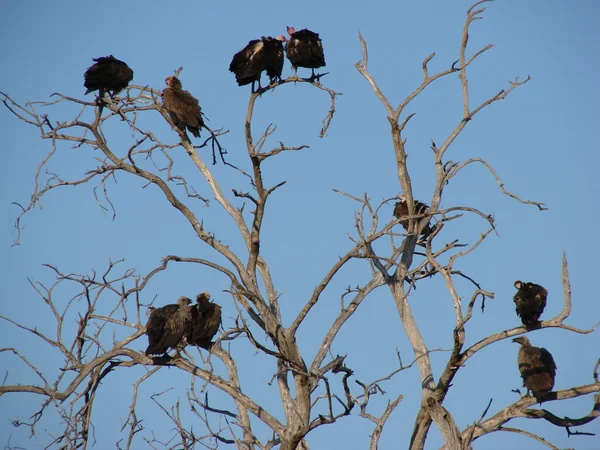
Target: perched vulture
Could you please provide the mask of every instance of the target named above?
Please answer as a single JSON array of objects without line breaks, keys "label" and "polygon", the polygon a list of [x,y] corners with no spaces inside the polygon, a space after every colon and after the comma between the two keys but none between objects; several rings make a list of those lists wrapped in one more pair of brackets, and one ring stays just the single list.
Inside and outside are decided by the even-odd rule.
[{"label": "perched vulture", "polygon": [[204,126],[204,122],[198,100],[187,91],[182,89],[182,85],[179,79],[174,76],[170,76],[165,79],[167,86],[163,91],[162,95],[163,99],[163,108],[167,111],[177,127],[184,131],[188,129],[195,137],[200,138],[200,129]]},{"label": "perched vulture", "polygon": [[[400,202],[396,202],[393,214],[395,217],[399,219],[406,216],[409,216],[408,206],[404,195],[400,195],[399,198]],[[429,206],[421,202],[414,200],[414,214],[411,215],[426,214]],[[423,230],[421,234],[425,237],[429,235],[433,231],[432,227],[428,224]],[[399,223],[408,231],[409,221],[405,220]]]},{"label": "perched vulture", "polygon": [[285,39],[282,35],[276,38],[268,37],[250,41],[246,47],[234,55],[229,67],[229,71],[233,72],[239,86],[252,84],[252,92],[255,92],[254,83],[258,82],[259,89],[261,88],[260,83],[261,72],[266,71],[271,83],[278,79],[280,79],[283,67],[283,43]]},{"label": "perched vulture", "polygon": [[190,309],[191,299],[182,296],[178,300],[177,304],[171,304],[158,308],[152,310],[146,326],[146,333],[148,337],[149,344],[145,352],[146,355],[166,355],[168,348],[177,348],[189,327],[190,317]]},{"label": "perched vulture", "polygon": [[556,365],[551,354],[544,348],[533,347],[526,336],[521,336],[512,340],[521,345],[518,355],[518,360],[519,370],[523,379],[523,386],[527,388],[529,394],[530,390],[536,398],[543,398],[553,389],[555,380],[556,370]]},{"label": "perched vulture", "polygon": [[326,64],[321,40],[318,34],[307,29],[297,31],[292,27],[288,25],[287,31],[290,36],[286,46],[286,55],[293,67],[296,74],[298,67],[310,68],[312,71],[312,77],[315,77],[314,69],[325,66]]},{"label": "perched vulture", "polygon": [[516,306],[516,314],[520,317],[523,324],[528,330],[534,329],[539,327],[540,323],[539,319],[546,305],[548,291],[541,286],[533,283],[517,281],[513,284],[518,290],[514,297],[514,302]]},{"label": "perched vulture", "polygon": [[210,297],[209,293],[203,292],[197,296],[197,304],[190,307],[191,313],[191,321],[187,336],[188,343],[192,345],[196,345],[209,350],[212,344],[211,340],[216,334],[221,323],[221,307],[218,305],[209,301]]},{"label": "perched vulture", "polygon": [[87,89],[85,95],[98,89],[99,93],[99,98],[103,98],[107,91],[112,98],[119,92],[127,87],[129,83],[133,78],[133,70],[124,62],[117,59],[111,55],[103,57],[94,58],[95,63],[87,69],[84,75],[84,85]]}]

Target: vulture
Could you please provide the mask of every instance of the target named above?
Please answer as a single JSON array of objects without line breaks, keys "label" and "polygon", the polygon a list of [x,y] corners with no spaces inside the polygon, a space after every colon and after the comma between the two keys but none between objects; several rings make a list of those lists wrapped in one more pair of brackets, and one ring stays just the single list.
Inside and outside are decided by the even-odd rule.
[{"label": "vulture", "polygon": [[205,349],[209,350],[212,344],[211,340],[216,334],[221,323],[221,307],[218,305],[209,301],[210,296],[206,291],[197,296],[197,301],[196,305],[190,307],[191,313],[190,327],[187,332],[187,340],[189,344],[199,346]]},{"label": "vulture", "polygon": [[229,67],[229,71],[233,72],[239,86],[252,84],[252,92],[255,92],[254,83],[258,81],[258,88],[261,89],[260,82],[261,72],[266,71],[271,83],[281,78],[283,66],[283,43],[286,39],[281,35],[276,38],[266,37],[250,41],[246,47],[234,55]]},{"label": "vulture", "polygon": [[146,327],[146,333],[148,337],[149,344],[145,352],[146,355],[160,355],[167,356],[167,350],[170,348],[177,348],[189,327],[190,319],[190,308],[191,300],[183,296],[178,299],[177,304],[171,304],[158,308],[153,309],[150,314]]},{"label": "vulture", "polygon": [[321,40],[318,34],[307,29],[297,31],[292,27],[288,25],[287,31],[290,36],[286,46],[286,55],[293,67],[296,74],[298,66],[312,69],[312,78],[316,77],[313,69],[325,66],[326,64]]},{"label": "vulture", "polygon": [[84,85],[87,89],[85,93],[86,95],[91,92],[97,90],[99,91],[99,98],[103,98],[107,91],[112,98],[119,92],[127,87],[129,83],[133,78],[133,70],[124,62],[117,59],[114,56],[110,55],[105,57],[93,58],[94,64],[87,69],[84,75]]},{"label": "vulture", "polygon": [[[409,216],[408,206],[404,195],[400,195],[399,198],[400,202],[396,202],[393,214],[395,217],[399,219],[405,216]],[[429,206],[421,202],[414,200],[414,215],[421,214],[425,214],[427,211]],[[421,234],[425,237],[429,235],[433,231],[432,227],[428,224],[423,230]],[[408,231],[409,221],[405,220],[400,223],[404,228],[404,229]]]},{"label": "vulture", "polygon": [[546,289],[539,285],[528,282],[515,281],[514,285],[518,290],[514,297],[514,302],[516,306],[516,314],[520,317],[523,324],[528,330],[539,328],[540,324],[539,318],[545,308],[548,293]]},{"label": "vulture", "polygon": [[163,91],[162,95],[163,99],[163,108],[167,111],[177,127],[185,132],[186,128],[196,137],[200,138],[200,128],[204,127],[204,122],[198,100],[187,91],[182,89],[182,85],[179,79],[174,76],[170,76],[165,79],[167,86]]},{"label": "vulture", "polygon": [[512,340],[521,345],[518,355],[518,360],[519,370],[523,379],[523,386],[527,388],[528,394],[530,390],[536,398],[543,398],[553,389],[555,380],[556,370],[556,365],[551,354],[544,348],[533,347],[526,336],[521,336]]}]

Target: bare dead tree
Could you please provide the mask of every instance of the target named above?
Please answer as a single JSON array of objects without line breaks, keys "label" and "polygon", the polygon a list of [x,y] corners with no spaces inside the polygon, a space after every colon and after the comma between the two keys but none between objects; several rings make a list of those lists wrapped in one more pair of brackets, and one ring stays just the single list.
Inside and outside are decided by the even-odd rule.
[{"label": "bare dead tree", "polygon": [[[313,429],[334,423],[355,412],[374,424],[369,447],[377,450],[381,434],[404,396],[392,395],[381,413],[373,413],[370,401],[376,395],[387,397],[385,383],[415,365],[419,371],[422,399],[409,445],[411,449],[423,449],[433,422],[438,428],[448,449],[469,449],[475,439],[498,430],[519,433],[554,447],[543,438],[525,430],[504,427],[513,418],[543,419],[574,434],[570,429],[593,421],[599,414],[600,385],[595,365],[593,382],[552,393],[551,402],[595,394],[591,412],[580,419],[561,418],[544,409],[532,409],[537,399],[524,397],[486,417],[492,403],[477,422],[461,431],[443,402],[457,373],[474,354],[503,340],[527,332],[523,326],[498,331],[465,349],[467,327],[478,299],[494,298],[494,294],[455,266],[457,261],[473,253],[495,229],[494,217],[476,208],[463,205],[441,208],[444,189],[460,175],[465,167],[478,163],[490,173],[502,193],[524,204],[546,209],[542,202],[526,200],[507,190],[492,165],[478,156],[459,162],[449,159],[450,146],[475,116],[529,81],[517,79],[477,106],[470,105],[467,70],[491,45],[467,55],[469,27],[485,11],[480,0],[468,10],[456,61],[445,70],[431,75],[428,66],[435,52],[422,62],[423,82],[394,107],[368,70],[368,45],[359,33],[363,59],[355,65],[386,109],[400,184],[410,215],[390,220],[387,207],[391,198],[375,205],[366,193],[363,197],[341,193],[358,203],[351,247],[329,268],[289,325],[284,322],[275,282],[260,247],[268,199],[286,180],[269,185],[263,175],[266,161],[287,152],[303,152],[306,144],[268,146],[276,127],[270,124],[255,138],[253,120],[256,103],[275,89],[284,93],[287,85],[300,83],[302,88],[314,88],[329,96],[330,104],[319,136],[325,136],[336,111],[337,92],[321,84],[322,75],[309,79],[294,77],[274,82],[250,95],[244,127],[245,144],[250,170],[245,171],[228,162],[219,139],[227,130],[214,130],[199,146],[194,146],[183,129],[178,129],[161,106],[160,92],[147,86],[129,86],[121,98],[106,99],[102,109],[95,103],[55,93],[56,101],[19,103],[3,92],[1,101],[17,118],[37,128],[42,139],[50,142],[50,150],[37,169],[33,194],[16,219],[17,245],[22,237],[22,219],[41,202],[45,194],[59,188],[96,182],[93,192],[101,209],[116,214],[106,183],[121,176],[130,176],[156,188],[213,256],[166,255],[158,266],[144,274],[122,267],[123,261],[110,261],[103,273],[76,274],[48,265],[57,280],[51,285],[29,280],[55,322],[53,335],[0,314],[2,320],[35,336],[63,357],[54,374],[46,373],[31,362],[23,348],[1,348],[0,352],[14,355],[40,380],[34,384],[6,384],[0,385],[0,394],[37,393],[42,403],[29,422],[15,422],[15,426],[27,426],[35,436],[40,417],[53,409],[62,419],[64,428],[51,437],[49,445],[64,449],[85,448],[95,440],[93,406],[103,379],[136,367],[146,369],[132,387],[130,408],[120,431],[126,437],[115,442],[118,448],[131,449],[141,442],[153,448],[214,448],[229,444],[241,449],[308,449],[307,437]],[[239,313],[234,325],[221,333],[207,355],[186,350],[171,358],[150,358],[130,345],[144,336],[148,304],[143,301],[146,285],[176,263],[203,266],[228,279],[227,291]],[[359,368],[347,366],[345,357],[331,354],[332,345],[341,330],[375,288],[388,287],[415,356],[407,366],[400,359],[398,368],[370,382],[361,382]],[[428,210],[417,213],[403,133],[414,114],[408,111],[412,101],[436,81],[453,74],[459,75],[464,110],[454,129],[439,147],[432,142],[436,180]],[[410,296],[419,282],[432,276],[443,279],[455,312],[455,327],[449,349],[429,349],[411,310]],[[339,312],[328,328],[321,330],[321,346],[312,359],[302,354],[296,334],[341,269],[354,260],[365,261],[372,273],[368,282],[342,292]],[[145,427],[138,404],[141,385],[167,367],[190,376],[185,395],[173,403],[168,398],[169,388],[150,397],[168,420],[171,434],[167,442]],[[278,414],[244,389],[244,371],[233,358],[231,349],[243,342],[271,362],[283,412]],[[207,184],[216,203],[233,221],[246,249],[236,253],[229,244],[234,236],[220,236],[206,228],[194,202],[210,203],[193,185],[193,180],[177,172],[172,150],[183,147],[188,163]],[[65,179],[45,168],[66,143],[92,153],[95,166],[75,179]],[[230,169],[241,173],[251,182],[248,191],[233,190],[228,197],[200,151],[210,146]],[[445,236],[444,224],[471,214],[483,221],[487,229],[470,246]],[[560,328],[574,333],[587,334],[596,328],[581,329],[565,323],[572,309],[567,260],[563,258],[564,308],[557,316],[542,323],[540,328]],[[166,143],[139,118],[158,113],[180,137],[177,142]],[[107,125],[117,122],[131,133],[132,141],[128,148],[112,141]],[[434,375],[430,358],[432,351],[449,353],[444,372]],[[474,287],[465,309],[455,280],[467,279]],[[209,400],[212,388],[230,397],[235,407],[223,407]],[[73,119],[56,118],[53,112],[58,105],[77,110]],[[408,222],[407,233],[399,233],[399,224]],[[216,371],[212,358],[216,358],[225,369]],[[192,420],[182,413],[182,407],[192,410]],[[270,433],[258,432],[257,422]],[[422,236],[432,223],[432,233]]]},{"label": "bare dead tree", "polygon": [[[439,209],[445,187],[452,182],[462,169],[474,163],[479,163],[489,170],[504,194],[522,203],[536,206],[541,210],[545,209],[543,203],[522,199],[507,190],[492,166],[482,158],[472,158],[460,163],[446,158],[449,148],[471,120],[484,109],[505,98],[515,89],[530,81],[528,77],[522,81],[517,78],[506,88],[474,107],[470,105],[467,69],[478,57],[492,48],[490,44],[466,56],[470,25],[480,19],[488,0],[481,0],[469,8],[463,30],[458,59],[447,69],[432,75],[428,71],[428,64],[436,54],[431,54],[422,62],[423,82],[395,108],[379,87],[374,77],[368,70],[368,51],[366,41],[359,35],[364,57],[356,66],[385,108],[390,125],[400,184],[410,211],[415,211],[415,201],[407,163],[407,151],[402,133],[414,114],[406,114],[406,109],[416,97],[435,81],[455,73],[459,75],[462,91],[463,113],[454,129],[439,147],[432,141],[436,182],[428,214],[409,215],[409,232],[398,247],[392,242],[390,255],[381,258],[373,249],[372,239],[378,232],[378,208],[374,209],[367,198],[363,199],[361,212],[367,212],[371,222],[371,228],[368,232],[363,229],[362,213],[357,222],[359,241],[364,243],[365,255],[374,270],[381,273],[395,300],[399,315],[418,362],[422,386],[422,405],[415,422],[410,449],[423,449],[432,421],[438,427],[449,449],[469,449],[471,440],[486,433],[460,432],[451,414],[442,404],[456,374],[470,356],[484,346],[524,332],[524,327],[504,331],[488,337],[481,343],[463,351],[466,332],[465,326],[472,317],[472,311],[477,298],[493,298],[493,293],[484,290],[474,281],[475,288],[465,313],[454,281],[456,276],[466,276],[454,270],[455,261],[474,251],[494,229],[494,220],[492,216],[474,208],[463,206]],[[456,314],[453,349],[443,373],[436,378],[433,374],[427,348],[414,317],[408,300],[410,289],[423,273],[427,276],[438,274],[443,278]],[[433,243],[440,234],[446,221],[456,219],[447,215],[453,211],[474,214],[488,223],[489,228],[474,244],[459,251],[451,252],[458,247],[457,241],[451,241],[434,250]],[[595,327],[583,330],[563,324],[570,312],[570,294],[566,257],[563,258],[563,285],[565,289],[565,305],[562,313],[541,326],[546,327],[561,327],[579,333],[591,333]],[[425,243],[425,257],[413,267],[419,236],[433,217],[440,218],[435,230]],[[596,382],[583,388],[584,395],[597,391],[600,387]],[[508,421],[512,417],[508,407],[500,414]],[[407,291],[405,280],[413,280]],[[529,398],[530,405],[536,401]],[[581,386],[575,391],[582,392]]]}]

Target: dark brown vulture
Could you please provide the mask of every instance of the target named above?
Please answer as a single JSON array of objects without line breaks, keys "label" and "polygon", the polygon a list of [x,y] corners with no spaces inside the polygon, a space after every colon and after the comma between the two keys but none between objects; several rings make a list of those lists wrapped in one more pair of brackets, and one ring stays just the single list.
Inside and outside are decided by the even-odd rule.
[{"label": "dark brown vulture", "polygon": [[85,93],[86,95],[91,92],[96,90],[100,91],[98,97],[102,99],[107,91],[112,98],[119,92],[127,87],[129,83],[133,78],[133,71],[126,63],[115,58],[111,55],[103,57],[94,58],[95,63],[87,69],[84,75],[84,85],[87,89]]},{"label": "dark brown vulture", "polygon": [[146,327],[146,333],[148,337],[149,344],[145,352],[146,355],[160,355],[167,356],[167,350],[170,348],[177,348],[189,327],[190,317],[190,309],[191,299],[182,296],[178,300],[177,304],[171,304],[158,308],[152,310],[149,317]]},{"label": "dark brown vulture", "polygon": [[266,71],[271,83],[280,79],[283,67],[283,43],[285,39],[282,35],[276,38],[268,37],[250,41],[246,47],[234,55],[229,67],[229,71],[233,72],[239,86],[252,84],[252,92],[255,92],[254,83],[258,81],[258,88],[261,89],[260,81],[261,73]]},{"label": "dark brown vulture", "polygon": [[[406,216],[409,216],[408,206],[404,195],[401,195],[398,197],[400,201],[396,202],[393,214],[395,217],[399,219]],[[429,206],[421,202],[414,200],[414,214],[411,215],[425,214],[428,210]],[[427,237],[433,231],[432,227],[428,224],[423,230],[421,234],[422,236]],[[408,232],[409,220],[405,220],[399,223],[404,227]]]},{"label": "dark brown vulture", "polygon": [[204,122],[198,100],[187,91],[182,89],[182,85],[179,79],[174,76],[170,76],[165,79],[167,86],[163,91],[162,95],[163,99],[163,108],[167,111],[177,127],[184,131],[188,129],[195,137],[200,138],[200,129],[204,126]]},{"label": "dark brown vulture", "polygon": [[325,66],[326,64],[321,40],[318,34],[307,29],[297,31],[292,27],[288,25],[287,30],[290,36],[286,46],[286,55],[293,67],[296,74],[298,66],[312,69],[312,77],[315,77],[314,69]]},{"label": "dark brown vulture", "polygon": [[221,307],[218,305],[209,301],[210,297],[209,293],[203,292],[197,296],[197,304],[191,307],[191,321],[187,336],[188,343],[192,345],[196,345],[206,349],[210,350],[212,343],[211,341],[217,332],[221,324]]},{"label": "dark brown vulture", "polygon": [[518,355],[518,360],[519,370],[523,379],[523,386],[527,388],[528,392],[531,391],[536,398],[543,398],[553,389],[555,380],[556,370],[556,365],[550,352],[543,348],[533,347],[526,336],[521,336],[512,340],[521,345]]},{"label": "dark brown vulture", "polygon": [[515,281],[514,285],[518,290],[514,297],[514,302],[516,306],[516,311],[524,326],[529,330],[539,328],[540,324],[539,318],[545,308],[548,294],[547,290],[541,286],[533,283],[527,282]]}]

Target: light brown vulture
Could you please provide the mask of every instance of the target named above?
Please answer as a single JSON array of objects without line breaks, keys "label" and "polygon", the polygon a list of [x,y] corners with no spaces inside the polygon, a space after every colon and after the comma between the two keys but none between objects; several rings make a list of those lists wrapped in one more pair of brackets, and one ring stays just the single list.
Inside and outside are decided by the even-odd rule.
[{"label": "light brown vulture", "polygon": [[167,350],[170,348],[177,348],[189,328],[190,318],[190,308],[191,300],[183,296],[178,299],[177,304],[171,304],[158,308],[153,309],[150,314],[146,327],[146,333],[148,337],[149,344],[145,352],[146,355],[160,355],[167,356]]},{"label": "light brown vulture", "polygon": [[210,350],[212,343],[211,341],[217,332],[221,324],[221,307],[218,305],[209,301],[210,297],[210,293],[204,292],[197,296],[197,304],[190,307],[191,313],[191,320],[187,335],[187,340],[189,344],[198,346]]},{"label": "light brown vulture", "polygon": [[119,92],[127,87],[129,83],[133,78],[133,71],[126,63],[115,58],[111,55],[103,57],[93,58],[95,63],[87,69],[84,75],[84,85],[87,89],[85,95],[98,89],[99,93],[98,98],[103,98],[106,92],[113,98]]},{"label": "light brown vulture", "polygon": [[174,76],[170,76],[165,79],[167,86],[163,91],[162,95],[163,99],[163,108],[167,111],[177,127],[184,131],[188,129],[195,137],[200,138],[200,129],[204,126],[204,122],[198,100],[187,91],[182,89],[182,85],[179,79]]},{"label": "light brown vulture", "polygon": [[518,290],[514,297],[514,302],[516,306],[516,314],[520,317],[523,324],[528,330],[539,328],[540,324],[539,317],[545,309],[548,291],[540,285],[528,282],[522,282],[518,280],[513,284]]},{"label": "light brown vulture", "polygon": [[250,41],[246,47],[234,55],[228,70],[234,73],[238,86],[252,84],[252,92],[255,92],[254,83],[258,81],[258,89],[261,89],[260,81],[261,73],[265,70],[269,78],[271,83],[281,78],[284,60],[283,55],[284,51],[283,46],[285,39],[282,35],[276,38],[268,37]]},{"label": "light brown vulture", "polygon": [[523,386],[527,388],[528,392],[531,391],[535,397],[539,399],[544,397],[553,389],[556,375],[556,365],[552,356],[545,348],[533,347],[526,336],[521,336],[512,340],[521,345],[518,355],[518,360],[519,370],[523,379]]},{"label": "light brown vulture", "polygon": [[[428,210],[429,206],[417,200],[414,200],[414,213],[410,214],[408,210],[408,205],[406,201],[405,196],[403,194],[398,197],[400,201],[396,202],[393,214],[396,218],[400,219],[406,216],[413,215],[425,214]],[[421,233],[422,236],[427,237],[433,231],[432,227],[428,224]],[[409,221],[408,219],[400,222],[404,229],[408,231]]]},{"label": "light brown vulture", "polygon": [[288,25],[287,30],[290,37],[286,45],[286,55],[293,67],[296,74],[298,67],[310,68],[312,71],[312,77],[315,77],[314,69],[325,66],[326,64],[321,40],[318,33],[305,29],[297,31],[292,27]]}]

